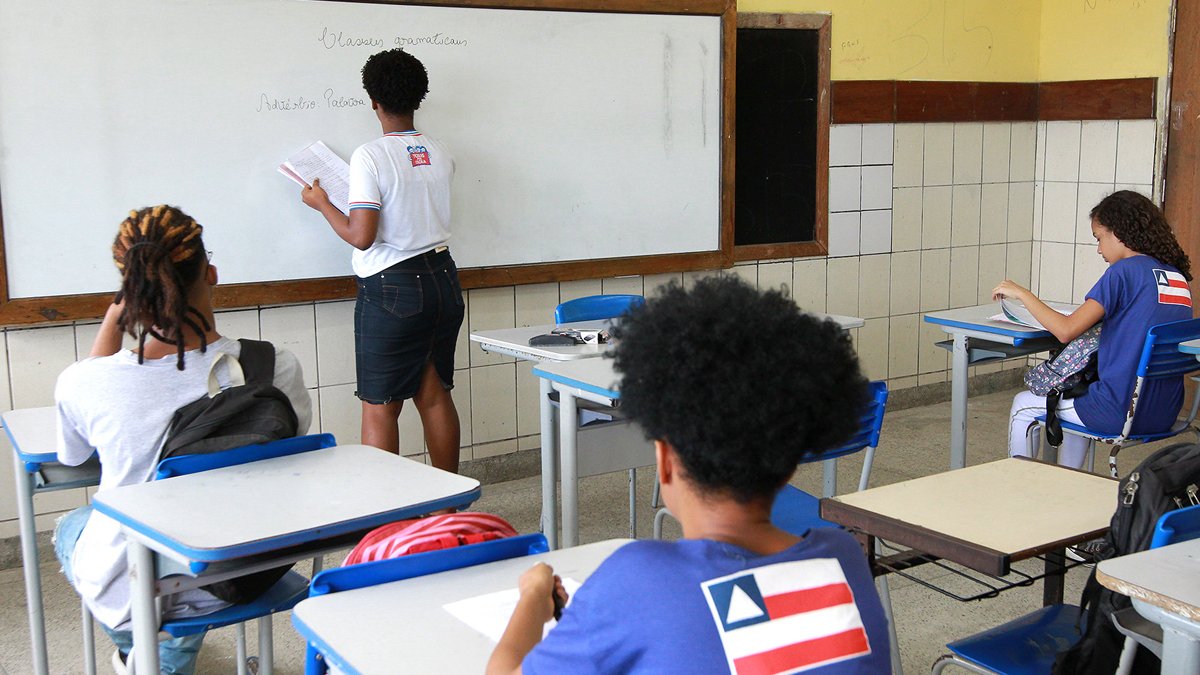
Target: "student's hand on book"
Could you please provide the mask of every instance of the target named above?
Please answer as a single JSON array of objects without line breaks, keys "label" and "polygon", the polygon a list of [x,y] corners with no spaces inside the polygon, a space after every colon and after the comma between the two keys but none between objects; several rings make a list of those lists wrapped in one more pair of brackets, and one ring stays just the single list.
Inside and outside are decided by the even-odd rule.
[{"label": "student's hand on book", "polygon": [[308,206],[316,210],[321,211],[322,207],[330,202],[329,198],[326,192],[320,185],[319,178],[314,178],[311,186],[303,188],[301,193],[302,201]]},{"label": "student's hand on book", "polygon": [[1003,298],[1010,298],[1018,300],[1024,303],[1030,292],[1020,285],[1010,280],[1006,279],[993,289],[992,296],[993,300],[999,300]]},{"label": "student's hand on book", "polygon": [[555,615],[555,597],[559,602],[559,607],[565,605],[568,595],[559,576],[554,574],[552,568],[544,563],[537,563],[521,575],[518,586],[523,605],[527,603],[531,610],[536,612],[536,618],[542,623],[549,621]]}]

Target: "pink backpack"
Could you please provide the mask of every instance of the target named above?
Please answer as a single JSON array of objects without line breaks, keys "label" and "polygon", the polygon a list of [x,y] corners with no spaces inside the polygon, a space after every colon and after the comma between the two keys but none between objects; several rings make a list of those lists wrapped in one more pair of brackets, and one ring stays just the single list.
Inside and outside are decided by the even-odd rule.
[{"label": "pink backpack", "polygon": [[451,514],[399,521],[381,526],[368,533],[355,547],[343,562],[342,566],[393,558],[410,554],[438,550],[514,536],[518,533],[507,521],[496,515],[477,512],[460,512]]}]

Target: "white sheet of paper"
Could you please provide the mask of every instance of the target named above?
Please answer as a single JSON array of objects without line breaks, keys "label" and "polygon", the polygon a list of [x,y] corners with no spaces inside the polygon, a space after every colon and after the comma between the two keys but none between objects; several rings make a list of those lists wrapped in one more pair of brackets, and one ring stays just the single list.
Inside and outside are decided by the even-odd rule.
[{"label": "white sheet of paper", "polygon": [[[494,643],[498,642],[507,626],[519,598],[519,591],[515,587],[446,604],[442,607],[453,616],[488,638]],[[569,597],[573,598],[581,585],[579,581],[568,577],[561,579]],[[544,627],[543,637],[557,624],[552,618]]]},{"label": "white sheet of paper", "polygon": [[319,179],[320,185],[327,193],[332,203],[344,214],[348,213],[348,194],[349,166],[343,159],[334,153],[322,141],[316,141],[288,158],[284,166],[303,179],[310,186],[314,178]]},{"label": "white sheet of paper", "polygon": [[[1041,329],[1046,329],[1041,324],[1024,305],[1017,301],[1006,298],[1001,300],[1002,312],[988,318],[992,320]],[[1077,309],[1078,305],[1050,302],[1046,305],[1063,315],[1069,315]]]}]

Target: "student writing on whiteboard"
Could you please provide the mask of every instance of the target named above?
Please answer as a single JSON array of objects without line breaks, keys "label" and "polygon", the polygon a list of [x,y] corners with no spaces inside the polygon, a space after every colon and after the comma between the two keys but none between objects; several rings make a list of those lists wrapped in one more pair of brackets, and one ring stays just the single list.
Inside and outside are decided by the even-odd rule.
[{"label": "student writing on whiteboard", "polygon": [[[150,481],[156,466],[160,445],[177,409],[209,393],[209,373],[223,353],[238,358],[242,344],[218,333],[212,306],[212,290],[217,282],[217,269],[208,259],[198,223],[178,208],[162,205],[134,211],[121,225],[111,255],[121,272],[121,291],[102,321],[89,357],[70,366],[59,376],[55,390],[58,426],[56,455],[62,464],[79,465],[98,452],[102,467],[99,492]],[[126,556],[127,543],[118,523],[88,506],[71,511],[56,525],[54,545],[64,573],[117,646],[112,662],[116,673],[123,673],[134,642],[130,628],[132,603]],[[311,420],[311,403],[297,358],[288,351],[276,351],[274,385],[287,395],[297,416],[299,434],[306,433]],[[174,618],[207,614],[230,605],[201,588],[160,597],[163,617]],[[161,673],[191,674],[205,633],[159,642]],[[138,349],[122,349],[122,332],[138,338]],[[228,366],[217,366],[215,371],[219,377]]]},{"label": "student writing on whiteboard", "polygon": [[[1007,279],[994,289],[993,296],[1020,300],[1059,341],[1066,344],[1103,319],[1096,356],[1098,377],[1081,396],[1059,401],[1059,418],[1103,433],[1118,434],[1122,429],[1135,382],[1137,367],[1149,327],[1162,323],[1192,318],[1190,263],[1159,208],[1145,196],[1131,191],[1118,191],[1104,198],[1090,211],[1091,227],[1099,253],[1110,266],[1087,294],[1085,302],[1070,315],[1061,314],[1041,301],[1032,292]],[[1183,401],[1183,386],[1181,377],[1147,381],[1132,432],[1151,433],[1167,430],[1174,423]],[[1024,390],[1014,398],[1010,418],[1009,454],[1015,456],[1028,454],[1026,433],[1035,416],[1046,413],[1046,398]],[[1065,434],[1058,462],[1078,469],[1086,458],[1088,442],[1084,437]]]},{"label": "student writing on whiteboard", "polygon": [[674,542],[637,540],[618,549],[583,583],[544,640],[543,628],[567,593],[550,568],[539,562],[519,578],[519,602],[488,664],[487,673],[821,673],[888,673],[889,647],[887,623],[861,546],[845,531],[833,527],[811,528],[802,538],[775,527],[770,518],[774,498],[804,457],[841,445],[856,431],[868,391],[849,337],[836,323],[807,315],[777,290],[761,293],[734,276],[704,278],[688,291],[674,283],[643,306],[631,310],[616,328],[615,369],[622,374],[621,405],[654,442],[663,500],[682,524],[683,539]]},{"label": "student writing on whiteboard", "polygon": [[355,320],[357,395],[362,403],[362,443],[399,453],[398,420],[404,400],[412,399],[419,412],[432,465],[457,472],[460,435],[459,419],[451,394],[456,343],[464,315],[464,303],[455,265],[447,247],[450,234],[450,188],[455,169],[454,160],[442,143],[414,129],[414,113],[429,90],[426,70],[418,59],[399,48],[371,55],[362,69],[362,81],[384,135],[357,148],[350,161],[349,214],[343,214],[331,202],[317,180],[301,192],[304,203],[320,212],[339,236],[354,247],[352,262],[358,286]]}]

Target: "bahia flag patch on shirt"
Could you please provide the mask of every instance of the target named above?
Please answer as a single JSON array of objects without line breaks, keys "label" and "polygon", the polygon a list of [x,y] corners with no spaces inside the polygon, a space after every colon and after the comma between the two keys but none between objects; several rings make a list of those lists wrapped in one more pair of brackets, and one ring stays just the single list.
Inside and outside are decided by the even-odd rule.
[{"label": "bahia flag patch on shirt", "polygon": [[733,675],[768,675],[798,672],[871,653],[869,642],[852,592],[839,562],[832,557],[779,563],[701,583]]},{"label": "bahia flag patch on shirt", "polygon": [[1178,272],[1160,269],[1153,269],[1158,289],[1158,300],[1160,304],[1174,304],[1188,307],[1192,306],[1190,290],[1186,278]]}]

